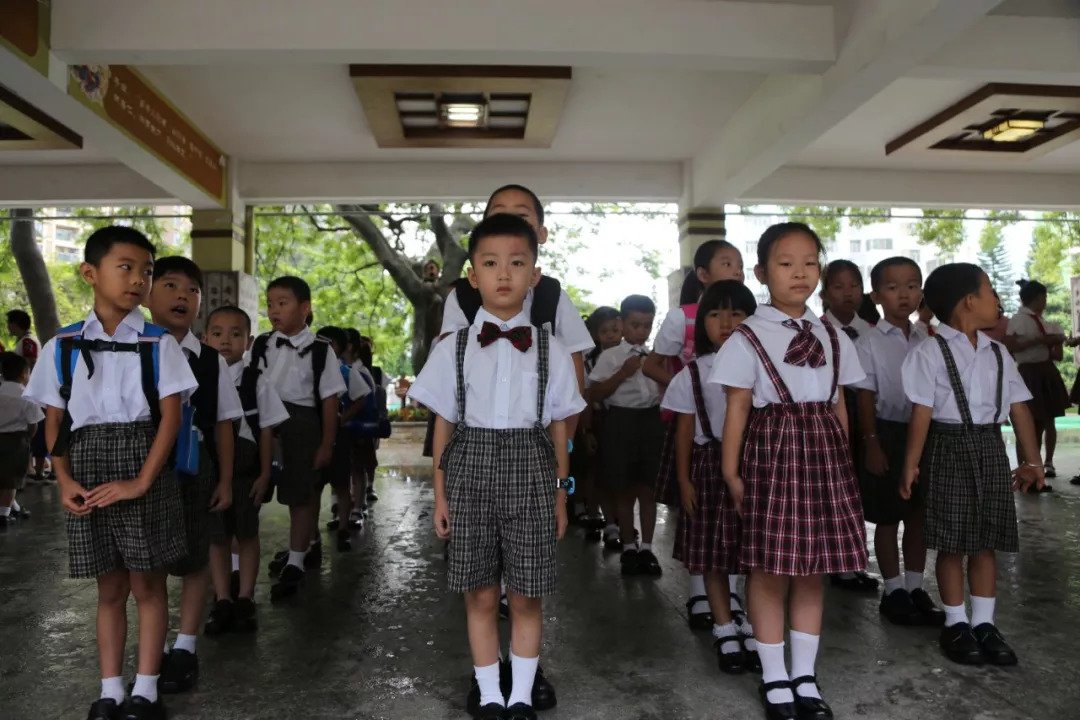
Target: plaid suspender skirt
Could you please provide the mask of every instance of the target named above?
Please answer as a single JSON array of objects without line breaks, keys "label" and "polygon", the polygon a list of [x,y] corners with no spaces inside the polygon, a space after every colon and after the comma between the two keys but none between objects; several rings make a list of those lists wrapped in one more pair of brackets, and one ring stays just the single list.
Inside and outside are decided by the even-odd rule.
[{"label": "plaid suspender skirt", "polygon": [[[850,443],[830,401],[795,403],[778,370],[752,329],[744,324],[735,328],[749,340],[782,401],[752,411],[740,469],[744,483],[742,548],[740,556],[744,566],[777,575],[798,576],[864,570],[867,560],[866,537],[858,486],[852,463]],[[834,327],[826,323],[833,354],[832,394],[836,391],[839,373],[839,345]]]},{"label": "plaid suspender skirt", "polygon": [[[924,483],[926,513],[925,534],[928,548],[947,553],[971,555],[983,550],[1017,552],[1019,548],[1017,521],[1011,481],[1011,467],[998,423],[975,425],[951,349],[940,335],[936,335],[945,363],[956,402],[963,422],[953,423],[932,422],[920,466],[919,482]],[[997,400],[998,418],[1006,414],[1002,405],[1003,383],[1003,363],[1000,347],[995,343],[992,347],[997,359],[998,371]]]},{"label": "plaid suspender skirt", "polygon": [[456,351],[457,425],[440,458],[440,467],[446,472],[445,489],[450,518],[451,536],[448,548],[448,587],[451,592],[464,593],[505,580],[508,589],[525,597],[540,597],[554,593],[556,578],[555,552],[557,540],[555,513],[557,467],[554,448],[542,422],[549,371],[549,344],[547,331],[534,329],[537,341],[537,423],[530,429],[492,429],[467,426],[465,419],[464,359],[470,328],[458,330]]}]

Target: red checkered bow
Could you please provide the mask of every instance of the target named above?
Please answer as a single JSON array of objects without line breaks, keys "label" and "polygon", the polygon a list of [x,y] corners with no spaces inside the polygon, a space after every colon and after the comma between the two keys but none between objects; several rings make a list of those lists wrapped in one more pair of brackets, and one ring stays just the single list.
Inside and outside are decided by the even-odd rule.
[{"label": "red checkered bow", "polygon": [[797,333],[790,343],[784,358],[784,362],[791,365],[800,367],[808,365],[812,368],[819,368],[827,364],[823,346],[819,339],[813,334],[811,321],[801,320],[801,327],[798,320],[790,319],[785,321],[781,324]]}]

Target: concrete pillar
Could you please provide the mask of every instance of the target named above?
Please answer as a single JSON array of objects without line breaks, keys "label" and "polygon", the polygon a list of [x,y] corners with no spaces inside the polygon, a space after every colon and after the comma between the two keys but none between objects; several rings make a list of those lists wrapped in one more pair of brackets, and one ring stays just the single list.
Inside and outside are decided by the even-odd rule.
[{"label": "concrete pillar", "polygon": [[715,239],[726,239],[725,214],[722,208],[700,207],[683,211],[679,219],[679,241],[680,269],[672,273],[668,278],[670,307],[678,306],[679,294],[685,274],[693,269],[693,256],[698,247],[707,241]]},{"label": "concrete pillar", "polygon": [[195,324],[196,331],[201,332],[204,326],[205,317],[213,310],[224,305],[236,305],[246,311],[251,319],[253,333],[257,334],[260,302],[257,283],[253,275],[254,265],[253,209],[248,206],[240,216],[230,210],[192,210],[192,259],[203,270],[204,280],[202,308]]}]

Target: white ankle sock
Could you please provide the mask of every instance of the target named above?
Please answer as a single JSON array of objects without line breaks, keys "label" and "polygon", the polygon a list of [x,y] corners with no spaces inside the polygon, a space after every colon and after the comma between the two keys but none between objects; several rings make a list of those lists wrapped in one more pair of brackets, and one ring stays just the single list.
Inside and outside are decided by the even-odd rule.
[{"label": "white ankle sock", "polygon": [[641,542],[639,548],[640,551],[651,551],[651,543]]},{"label": "white ankle sock", "polygon": [[[767,683],[789,680],[784,654],[784,643],[768,644],[758,642],[758,652],[762,666],[762,682]],[[788,689],[777,689],[768,691],[766,697],[771,704],[794,702],[793,693]]]},{"label": "white ankle sock", "polygon": [[234,553],[231,555],[232,565],[232,571],[239,571],[240,567],[240,558],[238,553]]},{"label": "white ankle sock", "polygon": [[841,578],[847,580],[854,579],[856,576],[854,572],[844,572],[839,574]]},{"label": "white ankle sock", "polygon": [[171,647],[168,642],[167,637],[166,639],[163,651],[165,655],[171,652]]},{"label": "white ankle sock", "polygon": [[7,506],[0,506],[0,517],[7,517],[11,515],[12,508]]},{"label": "white ankle sock", "polygon": [[898,575],[892,578],[884,578],[884,593],[888,595],[897,590],[904,589],[904,581],[902,576]]},{"label": "white ankle sock", "polygon": [[[739,633],[734,621],[723,625],[714,624],[713,631],[713,635],[715,639],[728,638],[737,638]],[[740,651],[741,645],[738,643],[727,642],[720,645],[720,651],[725,654],[731,654]]]},{"label": "white ankle sock", "polygon": [[158,698],[158,675],[152,676],[137,674],[132,692],[132,696],[139,696],[143,697],[152,703],[157,702]]},{"label": "white ankle sock", "polygon": [[179,633],[177,636],[173,646],[173,650],[182,650],[193,653],[196,653],[196,636]]},{"label": "white ankle sock", "polygon": [[[815,675],[816,658],[819,646],[820,636],[791,630],[789,635],[791,648],[791,674],[792,678]],[[793,689],[797,694],[803,697],[814,698],[822,698],[816,684],[805,683]]]},{"label": "white ankle sock", "polygon": [[972,627],[987,623],[993,624],[996,602],[996,598],[992,597],[983,597],[971,595],[971,605],[972,609],[971,620]]},{"label": "white ankle sock", "polygon": [[946,615],[945,624],[946,627],[961,623],[968,623],[969,621],[965,605],[961,604],[956,606],[952,606],[943,604],[943,609]]},{"label": "white ankle sock", "polygon": [[512,690],[506,705],[511,706],[520,703],[531,706],[532,691],[539,660],[538,656],[531,658],[522,658],[515,655],[511,649],[510,656],[512,675]]},{"label": "white ankle sock", "polygon": [[17,500],[13,500],[11,506],[11,510],[17,513],[21,512],[23,507],[19,504]]},{"label": "white ankle sock", "polygon": [[625,552],[631,550],[637,550],[638,548],[637,544],[633,542],[629,543],[623,543],[623,551]]},{"label": "white ankle sock", "polygon": [[500,687],[500,666],[498,662],[489,666],[474,666],[474,671],[481,694],[480,705],[482,706],[493,703],[505,706],[505,699],[502,695]]},{"label": "white ankle sock", "polygon": [[101,679],[101,690],[100,699],[111,699],[118,704],[123,703],[126,694],[123,681],[123,677],[117,675],[116,677],[104,678]]},{"label": "white ankle sock", "polygon": [[689,574],[689,594],[691,598],[696,597],[701,597],[706,599],[696,601],[691,607],[689,611],[691,615],[697,615],[710,612],[710,607],[707,598],[707,592],[705,586],[703,574]]},{"label": "white ankle sock", "polygon": [[729,581],[729,592],[732,594],[738,594],[739,582],[744,576],[742,575],[734,575],[729,575],[728,583]]},{"label": "white ankle sock", "polygon": [[306,551],[294,551],[290,550],[289,553],[287,564],[294,566],[302,570],[304,567],[303,563],[306,555]]},{"label": "white ankle sock", "polygon": [[757,651],[759,645],[753,635],[753,628],[749,620],[744,618],[744,620],[738,627],[738,632],[743,638],[744,647],[751,652]]},{"label": "white ankle sock", "polygon": [[909,593],[917,589],[922,589],[924,575],[922,572],[904,571],[905,585]]}]

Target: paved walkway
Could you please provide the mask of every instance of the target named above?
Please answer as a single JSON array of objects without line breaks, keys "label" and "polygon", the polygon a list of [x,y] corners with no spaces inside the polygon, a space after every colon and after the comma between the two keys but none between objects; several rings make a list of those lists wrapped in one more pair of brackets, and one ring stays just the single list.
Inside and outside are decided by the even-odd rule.
[{"label": "paved walkway", "polygon": [[[444,592],[442,549],[430,529],[432,502],[429,474],[422,466],[386,468],[378,480],[380,500],[356,550],[347,555],[329,554],[320,573],[309,579],[302,601],[271,607],[265,571],[257,589],[261,627],[257,635],[198,639],[203,678],[192,694],[167,699],[174,719],[305,718],[348,719],[460,718],[470,669],[461,600]],[[1080,717],[1080,653],[1073,644],[1080,622],[1080,490],[1062,480],[1052,496],[1018,498],[1022,554],[1000,559],[999,625],[1020,654],[1021,666],[1009,670],[953,667],[938,654],[934,630],[894,628],[881,622],[875,598],[830,592],[819,674],[838,718],[986,720]],[[572,534],[560,545],[561,592],[546,604],[543,662],[558,691],[559,707],[541,717],[553,720],[596,718],[607,720],[761,718],[754,679],[724,677],[717,671],[708,635],[692,634],[684,624],[684,575],[669,558],[672,526],[662,515],[657,543],[666,574],[660,580],[621,579],[616,557]],[[27,490],[22,501],[36,512],[32,520],[0,537],[0,719],[82,719],[99,685],[94,636],[95,600],[93,583],[66,580],[66,541],[54,486]],[[266,550],[282,547],[286,533],[286,514],[276,506],[264,512]],[[1080,446],[1063,446],[1058,463],[1063,475],[1080,467]],[[385,459],[416,464],[415,448],[388,448]],[[129,641],[128,675],[134,672],[134,645]]]}]

